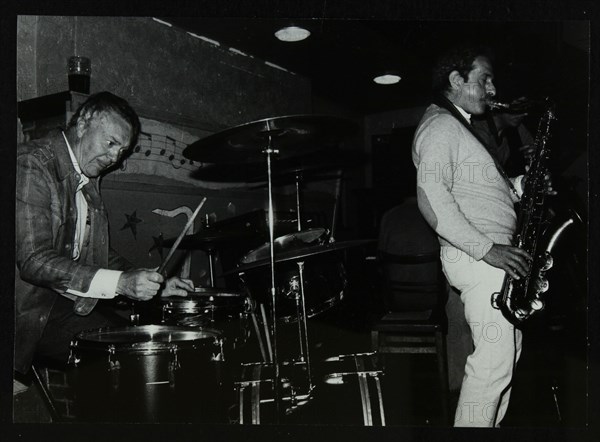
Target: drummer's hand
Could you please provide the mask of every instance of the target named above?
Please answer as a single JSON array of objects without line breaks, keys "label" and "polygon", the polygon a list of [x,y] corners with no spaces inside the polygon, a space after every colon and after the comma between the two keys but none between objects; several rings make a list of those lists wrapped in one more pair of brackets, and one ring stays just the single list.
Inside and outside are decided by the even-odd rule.
[{"label": "drummer's hand", "polygon": [[187,296],[188,292],[194,291],[194,286],[192,280],[179,278],[180,277],[173,277],[168,279],[161,293],[161,297],[180,296]]},{"label": "drummer's hand", "polygon": [[122,273],[119,279],[116,290],[117,294],[125,296],[131,299],[145,301],[154,297],[160,289],[160,286],[164,280],[164,277],[153,269],[135,269],[137,270],[127,271]]}]

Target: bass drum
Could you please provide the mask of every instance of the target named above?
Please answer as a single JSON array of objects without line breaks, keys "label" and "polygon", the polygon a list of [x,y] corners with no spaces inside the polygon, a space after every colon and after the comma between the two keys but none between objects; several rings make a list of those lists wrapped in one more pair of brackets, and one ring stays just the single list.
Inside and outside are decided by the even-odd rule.
[{"label": "bass drum", "polygon": [[[346,272],[339,251],[329,253],[317,254],[303,257],[304,266],[303,277],[306,313],[308,318],[312,317],[334,306],[343,299],[347,284]],[[289,323],[296,322],[298,317],[297,298],[300,292],[300,271],[296,260],[292,259],[275,263],[275,281],[277,301],[277,317],[283,322]],[[300,251],[304,248],[325,245],[329,238],[328,230],[320,228],[316,228],[290,234],[277,238],[274,242],[275,260],[278,253],[292,253],[296,250]],[[270,265],[263,265],[239,275],[250,297],[262,304],[271,305],[271,288]],[[270,257],[270,244],[266,243],[256,249],[251,251],[242,258],[241,265],[247,265],[259,261],[263,261]]]},{"label": "bass drum", "polygon": [[75,411],[78,421],[125,422],[226,422],[227,408],[232,399],[232,386],[223,364],[222,340],[219,332],[213,330],[172,326],[150,325],[148,326],[110,327],[79,332],[71,344],[69,363],[73,368],[75,392]]}]

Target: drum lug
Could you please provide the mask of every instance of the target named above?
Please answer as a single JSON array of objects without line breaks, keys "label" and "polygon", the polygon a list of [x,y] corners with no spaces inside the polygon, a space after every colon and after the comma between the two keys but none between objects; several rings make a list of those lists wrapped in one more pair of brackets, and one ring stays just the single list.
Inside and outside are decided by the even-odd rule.
[{"label": "drum lug", "polygon": [[216,338],[215,341],[215,345],[219,347],[219,353],[215,354],[212,355],[211,360],[212,361],[225,361],[223,346],[223,339],[221,338]]},{"label": "drum lug", "polygon": [[112,389],[117,390],[119,387],[119,380],[120,362],[116,358],[113,360],[115,356],[115,346],[111,344],[108,348],[108,352],[109,354],[108,359],[110,376],[111,384]]},{"label": "drum lug", "polygon": [[174,389],[175,383],[175,377],[176,371],[181,368],[178,358],[178,350],[177,345],[170,346],[171,360],[169,367],[169,386]]},{"label": "drum lug", "polygon": [[70,349],[68,359],[68,365],[72,365],[73,367],[77,367],[79,362],[80,362],[80,359],[75,356],[74,350],[77,346],[77,341],[71,341],[70,345]]}]

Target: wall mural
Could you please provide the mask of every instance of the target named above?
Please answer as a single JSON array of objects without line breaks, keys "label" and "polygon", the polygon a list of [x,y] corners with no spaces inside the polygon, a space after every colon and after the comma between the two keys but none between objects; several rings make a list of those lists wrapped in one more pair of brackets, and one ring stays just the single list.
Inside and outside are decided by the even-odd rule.
[{"label": "wall mural", "polygon": [[[187,159],[183,155],[183,151],[187,146],[211,133],[206,131],[197,136],[179,127],[162,122],[144,118],[140,118],[142,128],[136,145],[129,156],[125,159],[119,168],[110,174],[110,178],[115,181],[126,180],[132,176],[141,175],[164,178],[206,189],[220,190],[226,188],[242,188],[247,185],[243,183],[228,183],[203,181],[192,177],[192,173],[202,167],[203,163]],[[153,183],[152,179],[145,179],[149,183]]]},{"label": "wall mural", "polygon": [[121,228],[121,230],[124,230],[128,228],[130,229],[135,240],[137,240],[137,224],[138,224],[144,221],[143,220],[138,218],[137,215],[137,210],[134,210],[132,214],[125,214],[127,221]]}]

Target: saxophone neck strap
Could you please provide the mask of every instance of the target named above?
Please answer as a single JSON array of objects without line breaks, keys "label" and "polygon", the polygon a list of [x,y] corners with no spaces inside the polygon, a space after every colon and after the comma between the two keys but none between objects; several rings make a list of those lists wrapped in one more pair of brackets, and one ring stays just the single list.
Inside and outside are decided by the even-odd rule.
[{"label": "saxophone neck strap", "polygon": [[471,134],[475,137],[490,154],[494,162],[497,169],[506,182],[512,192],[518,197],[518,194],[513,184],[506,173],[504,169],[495,157],[487,143],[479,133],[475,129],[471,123],[462,115],[456,107],[447,97],[442,94],[437,94],[432,102],[438,106],[445,109],[453,116],[464,126],[469,130]]}]

